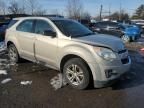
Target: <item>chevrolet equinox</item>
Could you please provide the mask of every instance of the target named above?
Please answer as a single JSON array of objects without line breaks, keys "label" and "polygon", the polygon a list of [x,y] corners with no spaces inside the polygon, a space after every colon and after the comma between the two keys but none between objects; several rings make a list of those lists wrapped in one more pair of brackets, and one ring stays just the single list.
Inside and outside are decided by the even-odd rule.
[{"label": "chevrolet equinox", "polygon": [[51,68],[58,70],[63,73],[65,79],[73,88],[80,89],[85,89],[91,84],[93,84],[95,88],[99,88],[109,84],[120,77],[121,75],[129,70],[131,64],[131,60],[129,56],[128,51],[123,43],[119,38],[100,34],[96,34],[91,31],[87,28],[76,21],[69,19],[64,18],[60,18],[32,17],[25,17],[21,18],[17,18],[13,19],[9,25],[6,34],[6,44],[8,51],[10,60],[18,64],[21,58],[29,60],[33,62],[39,63]]}]

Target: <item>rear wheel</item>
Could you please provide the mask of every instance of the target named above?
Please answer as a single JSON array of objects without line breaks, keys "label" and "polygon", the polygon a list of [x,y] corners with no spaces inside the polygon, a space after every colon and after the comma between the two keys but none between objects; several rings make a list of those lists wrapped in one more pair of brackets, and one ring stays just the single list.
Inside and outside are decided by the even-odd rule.
[{"label": "rear wheel", "polygon": [[10,61],[14,63],[18,63],[20,59],[18,52],[15,46],[15,45],[12,44],[8,46],[8,53]]},{"label": "rear wheel", "polygon": [[73,88],[80,89],[86,89],[88,86],[90,82],[90,72],[88,68],[87,67],[87,66],[83,60],[79,58],[72,58],[74,59],[70,59],[64,66],[63,72],[66,80]]}]

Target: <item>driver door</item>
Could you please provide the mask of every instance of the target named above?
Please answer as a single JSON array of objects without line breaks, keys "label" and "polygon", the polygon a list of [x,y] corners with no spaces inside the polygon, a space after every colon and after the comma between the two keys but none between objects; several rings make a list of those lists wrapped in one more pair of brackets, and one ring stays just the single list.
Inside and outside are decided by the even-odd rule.
[{"label": "driver door", "polygon": [[36,35],[35,48],[35,55],[38,61],[43,62],[50,66],[55,66],[56,62],[54,61],[56,61],[57,53],[57,41],[58,41],[57,37],[54,38],[50,36],[45,36],[44,33],[45,30],[51,30],[55,31],[54,30],[52,27],[47,21],[43,20],[36,20],[35,31]]}]

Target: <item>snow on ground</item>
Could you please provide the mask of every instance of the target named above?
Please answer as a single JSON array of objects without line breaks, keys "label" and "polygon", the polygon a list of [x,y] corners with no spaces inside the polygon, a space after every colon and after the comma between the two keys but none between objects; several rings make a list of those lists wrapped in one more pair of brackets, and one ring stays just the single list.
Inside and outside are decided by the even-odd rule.
[{"label": "snow on ground", "polygon": [[0,42],[0,53],[6,50],[6,47],[4,42]]},{"label": "snow on ground", "polygon": [[0,70],[0,75],[7,75],[7,71],[5,70]]},{"label": "snow on ground", "polygon": [[31,85],[32,83],[32,81],[21,81],[20,84],[23,85]]},{"label": "snow on ground", "polygon": [[[8,75],[7,71],[5,70],[9,70],[11,66],[16,66],[16,67],[19,65],[12,62],[8,59],[0,59],[0,75]],[[11,81],[13,79],[9,78],[7,78],[3,80],[2,79],[1,84],[5,84]],[[31,85],[32,83],[32,81],[21,81],[20,84],[23,85]],[[1,45],[0,47],[1,49]],[[1,52],[0,54],[1,56]]]},{"label": "snow on ground", "polygon": [[13,79],[10,78],[8,78],[3,80],[2,79],[1,84],[5,84],[11,81]]},{"label": "snow on ground", "polygon": [[[12,63],[7,59],[2,59],[0,58],[0,75],[8,75],[7,69],[8,70],[9,69],[11,65],[13,65],[13,63]],[[11,81],[13,79],[9,78],[5,78],[7,79],[3,79],[0,83],[2,84],[5,84]],[[4,46],[3,44],[5,43],[0,43],[0,50],[1,51],[5,51]],[[0,51],[0,56],[2,55],[2,54]],[[4,53],[5,55],[5,52]]]},{"label": "snow on ground", "polygon": [[[65,80],[64,79],[62,74],[58,74],[57,76],[53,77],[50,81],[50,83],[55,90],[57,90],[61,88],[67,84]],[[0,73],[1,74],[7,75],[7,73],[4,69],[3,71],[2,68],[5,69],[5,68],[8,69],[11,67],[9,66],[19,66],[17,64],[13,63],[7,59],[0,59],[0,70],[1,68]],[[4,51],[4,54],[6,49],[4,43],[5,42],[1,42],[0,45],[0,56]],[[32,81],[21,81],[20,84],[23,85],[31,85],[32,83]],[[4,84],[12,80],[9,78],[4,80],[0,83]]]},{"label": "snow on ground", "polygon": [[61,88],[67,84],[62,74],[58,74],[58,75],[52,78],[50,82],[50,83],[55,90],[57,90]]},{"label": "snow on ground", "polygon": [[7,62],[9,60],[5,59],[0,59],[0,62]]}]

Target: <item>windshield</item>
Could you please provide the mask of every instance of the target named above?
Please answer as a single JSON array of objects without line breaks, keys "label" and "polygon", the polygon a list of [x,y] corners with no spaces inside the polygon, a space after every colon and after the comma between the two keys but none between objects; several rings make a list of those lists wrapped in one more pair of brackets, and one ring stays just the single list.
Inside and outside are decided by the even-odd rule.
[{"label": "windshield", "polygon": [[119,28],[123,30],[127,29],[126,28],[125,26],[121,25],[119,25]]},{"label": "windshield", "polygon": [[53,21],[55,24],[60,30],[64,35],[73,37],[77,37],[90,35],[94,34],[94,33],[84,26],[76,21],[70,20],[53,20]]}]

